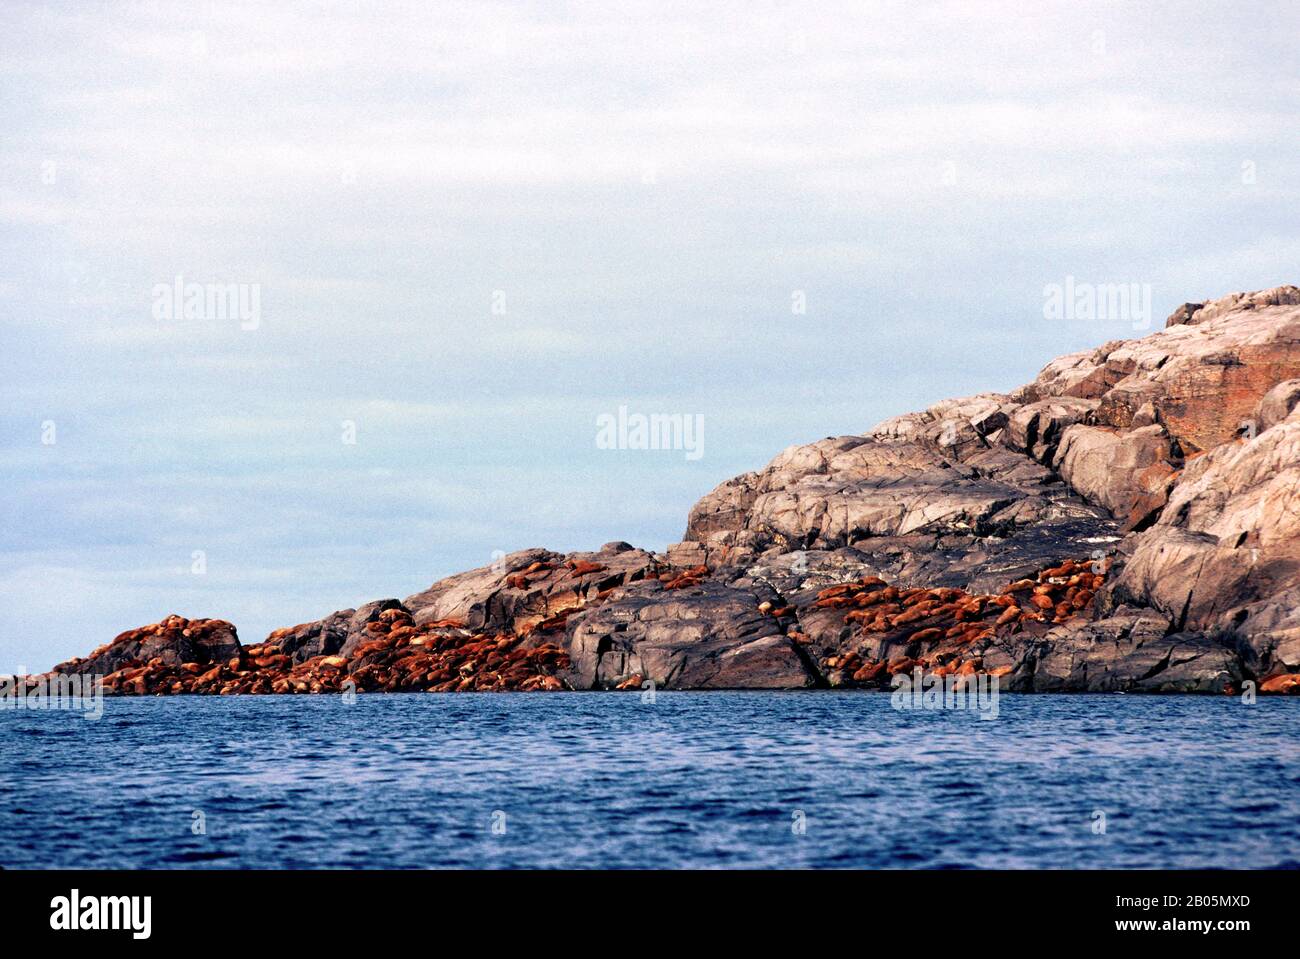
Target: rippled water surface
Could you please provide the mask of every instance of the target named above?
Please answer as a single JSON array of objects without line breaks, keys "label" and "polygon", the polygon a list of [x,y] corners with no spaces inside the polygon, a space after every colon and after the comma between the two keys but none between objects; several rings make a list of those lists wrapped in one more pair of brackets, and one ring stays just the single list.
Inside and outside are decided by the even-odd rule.
[{"label": "rippled water surface", "polygon": [[1268,867],[1300,865],[1300,701],[1272,699],[1248,706],[1232,698],[1104,696],[1002,696],[994,722],[963,712],[895,711],[888,695],[841,693],[660,693],[652,705],[635,694],[362,695],[350,706],[338,696],[110,699],[99,722],[69,712],[0,710],[0,866],[20,867]]}]

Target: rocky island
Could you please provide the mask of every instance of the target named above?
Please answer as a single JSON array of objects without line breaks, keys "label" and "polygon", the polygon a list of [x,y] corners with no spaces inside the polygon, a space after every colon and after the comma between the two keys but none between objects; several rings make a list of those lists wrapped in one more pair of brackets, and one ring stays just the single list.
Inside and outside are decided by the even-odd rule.
[{"label": "rocky island", "polygon": [[683,541],[658,554],[615,541],[592,553],[523,549],[490,566],[451,576],[406,599],[382,599],[273,633],[257,645],[243,646],[229,621],[172,617],[125,634],[52,672],[104,675],[105,692],[121,694],[642,689],[888,688],[891,675],[919,667],[938,674],[993,674],[1007,692],[1236,692],[1251,684],[1262,693],[1300,693],[1300,384],[1300,288],[1289,286],[1181,306],[1158,333],[1058,358],[1021,389],[951,400],[883,422],[862,435],[833,437],[785,450],[763,469],[727,480],[690,511]]}]

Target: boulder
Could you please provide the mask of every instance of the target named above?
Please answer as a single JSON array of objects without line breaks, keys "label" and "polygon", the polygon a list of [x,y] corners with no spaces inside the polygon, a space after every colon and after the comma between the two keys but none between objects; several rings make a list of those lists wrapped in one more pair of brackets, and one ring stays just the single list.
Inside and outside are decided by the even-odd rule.
[{"label": "boulder", "polygon": [[1008,423],[1005,442],[1010,449],[1027,454],[1040,463],[1051,463],[1064,431],[1073,424],[1082,422],[1099,405],[1095,399],[1062,396],[1023,404],[1013,412]]},{"label": "boulder", "polygon": [[762,598],[749,591],[708,582],[680,590],[667,590],[657,581],[625,587],[600,606],[571,617],[568,627],[568,649],[572,666],[565,676],[576,689],[614,688],[635,674],[663,689],[782,689],[811,687],[817,680],[776,618],[759,610]]},{"label": "boulder", "polygon": [[1245,428],[1241,431],[1249,439],[1285,420],[1300,400],[1300,379],[1291,379],[1278,384],[1268,391],[1260,401],[1252,416],[1242,423]]},{"label": "boulder", "polygon": [[1169,634],[1167,619],[1153,611],[1124,609],[1106,618],[1057,627],[1044,636],[1034,653],[1033,673],[1029,688],[1037,692],[1194,692],[1221,693],[1238,687],[1243,674],[1232,646],[1205,634]]},{"label": "boulder", "polygon": [[1101,506],[1133,528],[1141,524],[1163,506],[1181,462],[1163,426],[1153,425],[1127,431],[1075,424],[1065,430],[1053,464],[1066,483],[1086,500]]},{"label": "boulder", "polygon": [[124,632],[86,656],[57,665],[51,672],[107,675],[155,661],[170,666],[189,664],[205,665],[224,662],[242,654],[236,629],[230,622],[218,619],[189,619],[173,614],[157,623]]},{"label": "boulder", "polygon": [[340,653],[349,657],[370,635],[365,628],[387,610],[403,608],[397,599],[386,599],[365,604],[359,609],[338,610],[321,620],[276,630],[269,635],[265,643],[273,646],[298,664],[313,658]]},{"label": "boulder", "polygon": [[403,605],[410,610],[417,625],[440,621],[458,621],[472,629],[517,631],[536,625],[574,609],[580,608],[604,591],[657,574],[665,566],[652,553],[615,541],[596,551],[561,554],[541,549],[524,550],[505,555],[498,563],[447,578],[404,600]]}]

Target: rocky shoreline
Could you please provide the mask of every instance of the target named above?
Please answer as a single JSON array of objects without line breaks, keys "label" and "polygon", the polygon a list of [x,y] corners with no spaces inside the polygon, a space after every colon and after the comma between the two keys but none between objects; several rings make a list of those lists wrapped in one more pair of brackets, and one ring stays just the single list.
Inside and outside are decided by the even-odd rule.
[{"label": "rocky shoreline", "polygon": [[590,553],[523,549],[492,565],[447,578],[404,600],[384,599],[273,633],[257,646],[243,646],[229,621],[173,617],[126,633],[51,673],[102,675],[111,695],[633,689],[768,689],[889,688],[891,675],[920,668],[943,675],[993,674],[1009,692],[1103,692],[1300,693],[1300,370],[1300,289],[1289,286],[1179,307],[1161,332],[1058,358],[1020,390],[952,400],[883,422],[868,432],[789,448],[763,469],[726,481],[692,508],[683,540],[658,555],[617,541]]}]

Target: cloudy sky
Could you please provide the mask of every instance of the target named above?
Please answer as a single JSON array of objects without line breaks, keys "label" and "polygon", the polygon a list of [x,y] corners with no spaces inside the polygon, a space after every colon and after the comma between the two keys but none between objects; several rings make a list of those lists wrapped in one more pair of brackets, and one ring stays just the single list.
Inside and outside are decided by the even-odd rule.
[{"label": "cloudy sky", "polygon": [[[449,573],[490,562],[494,550],[592,548],[615,538],[658,549],[680,537],[690,504],[722,479],[762,465],[786,445],[854,431],[944,397],[1019,386],[1052,356],[1134,334],[1131,320],[1047,320],[1043,287],[1063,281],[1150,284],[1157,324],[1180,302],[1300,280],[1300,15],[1291,4],[974,4],[651,3],[408,3],[362,14],[350,4],[5,3],[0,14],[0,378],[6,400],[0,408],[0,671],[43,668],[169,613],[231,618],[244,640],[374,598],[406,595]],[[595,419],[624,405],[632,412],[702,415],[704,453],[597,449]],[[183,282],[233,285],[260,298],[256,323],[219,315],[157,317],[154,288]]]}]

